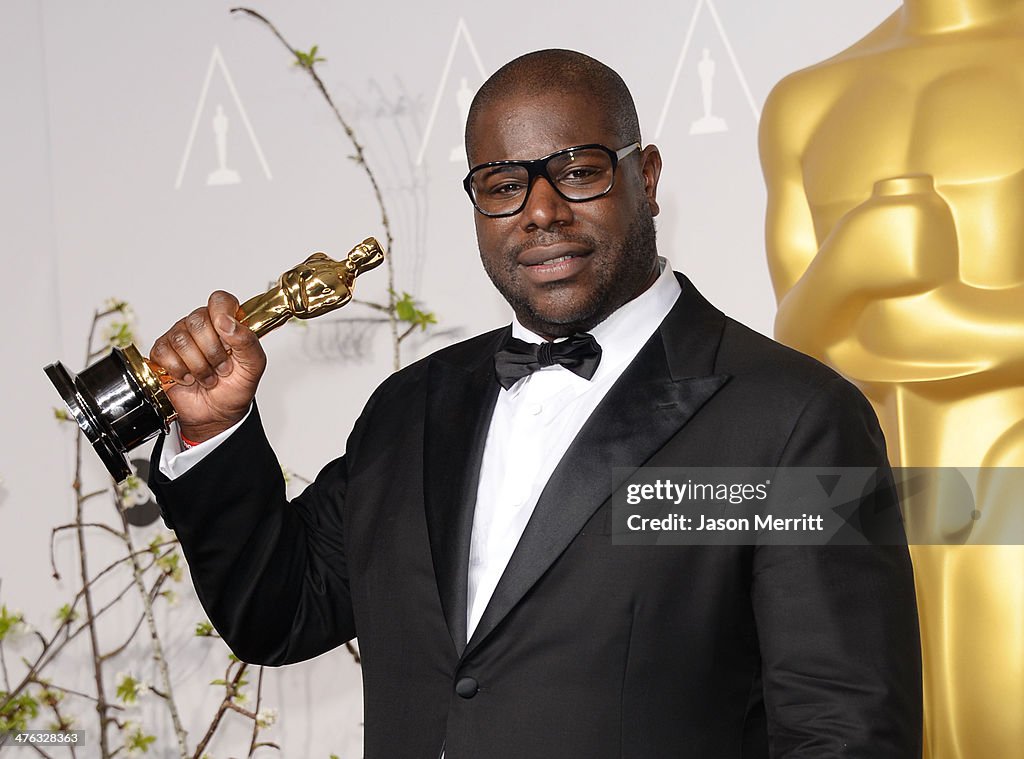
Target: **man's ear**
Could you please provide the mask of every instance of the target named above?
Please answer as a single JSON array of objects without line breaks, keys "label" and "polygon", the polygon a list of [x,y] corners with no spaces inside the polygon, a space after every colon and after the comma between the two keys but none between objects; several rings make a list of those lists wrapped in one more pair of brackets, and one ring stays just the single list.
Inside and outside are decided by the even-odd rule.
[{"label": "man's ear", "polygon": [[641,159],[641,172],[644,183],[644,192],[650,208],[652,216],[658,216],[660,209],[656,197],[662,166],[662,160],[659,149],[655,145],[651,144],[642,150]]}]

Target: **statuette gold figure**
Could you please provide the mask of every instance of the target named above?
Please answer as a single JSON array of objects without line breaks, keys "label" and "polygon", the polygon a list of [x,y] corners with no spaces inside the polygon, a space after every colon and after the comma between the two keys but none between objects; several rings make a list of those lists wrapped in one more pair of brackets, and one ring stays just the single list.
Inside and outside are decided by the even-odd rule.
[{"label": "statuette gold figure", "polygon": [[1024,467],[1024,3],[1019,0],[906,0],[899,10],[850,49],[781,81],[769,97],[761,124],[761,154],[768,190],[767,240],[770,269],[779,305],[775,332],[779,339],[830,364],[858,384],[874,405],[885,433],[893,464],[905,467],[981,467],[974,515],[955,525],[912,511],[906,515],[916,573],[925,675],[925,755],[933,759],[967,759],[1020,756],[1024,746],[1024,546],[999,544],[999,535],[983,527],[1020,518],[1021,495],[1004,486],[1011,467]]},{"label": "statuette gold figure", "polygon": [[[143,357],[133,344],[123,348],[114,348],[111,354],[76,375],[70,374],[59,361],[44,368],[75,419],[116,481],[122,481],[132,472],[126,453],[167,428],[177,415],[165,392],[175,381],[167,372],[150,360]],[[260,337],[283,324],[291,318],[310,319],[333,311],[351,301],[356,277],[382,263],[385,254],[372,236],[356,246],[343,261],[336,261],[318,251],[280,276],[275,286],[241,304],[237,314],[238,321]]]},{"label": "statuette gold figure", "polygon": [[260,337],[291,318],[310,319],[339,308],[351,300],[354,281],[357,276],[379,265],[384,260],[384,254],[374,238],[368,238],[350,252],[347,258],[340,262],[332,260],[322,252],[314,253],[301,263],[281,275],[276,287],[241,304],[239,320]]}]

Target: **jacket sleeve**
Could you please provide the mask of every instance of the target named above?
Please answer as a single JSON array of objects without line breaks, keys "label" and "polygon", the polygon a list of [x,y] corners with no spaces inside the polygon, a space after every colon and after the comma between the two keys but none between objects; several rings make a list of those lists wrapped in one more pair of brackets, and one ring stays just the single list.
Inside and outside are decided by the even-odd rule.
[{"label": "jacket sleeve", "polygon": [[342,456],[328,464],[300,496],[288,503],[281,467],[264,433],[256,406],[247,420],[213,452],[180,477],[170,481],[159,472],[160,440],[154,451],[150,485],[160,505],[166,524],[177,533],[201,603],[215,627],[238,658],[251,663],[281,665],[314,657],[356,636],[343,543],[343,510],[347,480],[346,458]]},{"label": "jacket sleeve", "polygon": [[[922,706],[920,646],[913,573],[906,545],[761,546],[754,550],[752,596],[762,660],[765,704],[772,757],[825,759],[834,758],[907,759],[921,755]],[[808,401],[793,428],[780,460],[779,466],[879,467],[883,477],[891,483],[883,438],[871,406],[852,385],[835,376]]]}]

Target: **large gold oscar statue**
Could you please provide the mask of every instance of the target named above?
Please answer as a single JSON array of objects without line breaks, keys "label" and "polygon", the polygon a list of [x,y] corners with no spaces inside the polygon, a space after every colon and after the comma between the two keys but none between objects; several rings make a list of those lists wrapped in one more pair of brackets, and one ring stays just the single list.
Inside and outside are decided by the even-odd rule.
[{"label": "large gold oscar statue", "polygon": [[775,330],[779,339],[826,362],[857,383],[873,403],[887,437],[892,464],[904,467],[979,467],[976,509],[994,529],[927,520],[929,515],[908,513],[908,528],[924,545],[912,546],[921,621],[925,679],[925,752],[932,759],[999,759],[1024,756],[1024,545],[1001,545],[997,525],[1024,509],[1021,489],[1000,486],[1007,467],[1024,467],[1024,3],[1020,0],[906,0],[900,9],[864,38],[835,57],[785,78],[768,97],[761,126],[761,156],[768,189],[767,249],[779,307]]}]

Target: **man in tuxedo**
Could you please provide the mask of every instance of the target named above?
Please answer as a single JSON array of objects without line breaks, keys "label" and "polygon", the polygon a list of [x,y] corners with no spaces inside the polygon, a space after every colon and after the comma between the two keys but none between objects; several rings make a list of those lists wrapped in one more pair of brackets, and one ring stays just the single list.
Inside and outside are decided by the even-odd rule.
[{"label": "man in tuxedo", "polygon": [[483,266],[515,312],[514,324],[451,346],[389,377],[371,397],[349,436],[346,450],[291,504],[253,400],[266,360],[257,340],[234,319],[237,300],[221,291],[155,342],[151,355],[184,384],[171,390],[181,429],[157,446],[152,486],[184,549],[201,600],[224,639],[243,660],[279,665],[316,656],[358,635],[363,658],[366,759],[641,759],[789,757],[913,757],[920,752],[920,663],[912,574],[905,547],[627,546],[612,544],[612,468],[645,466],[886,467],[884,443],[871,408],[852,386],[821,365],[726,318],[657,255],[654,224],[662,159],[655,145],[642,146],[633,100],[618,74],[585,55],[558,50],[528,54],[499,69],[476,94],[466,129],[470,194]]}]

